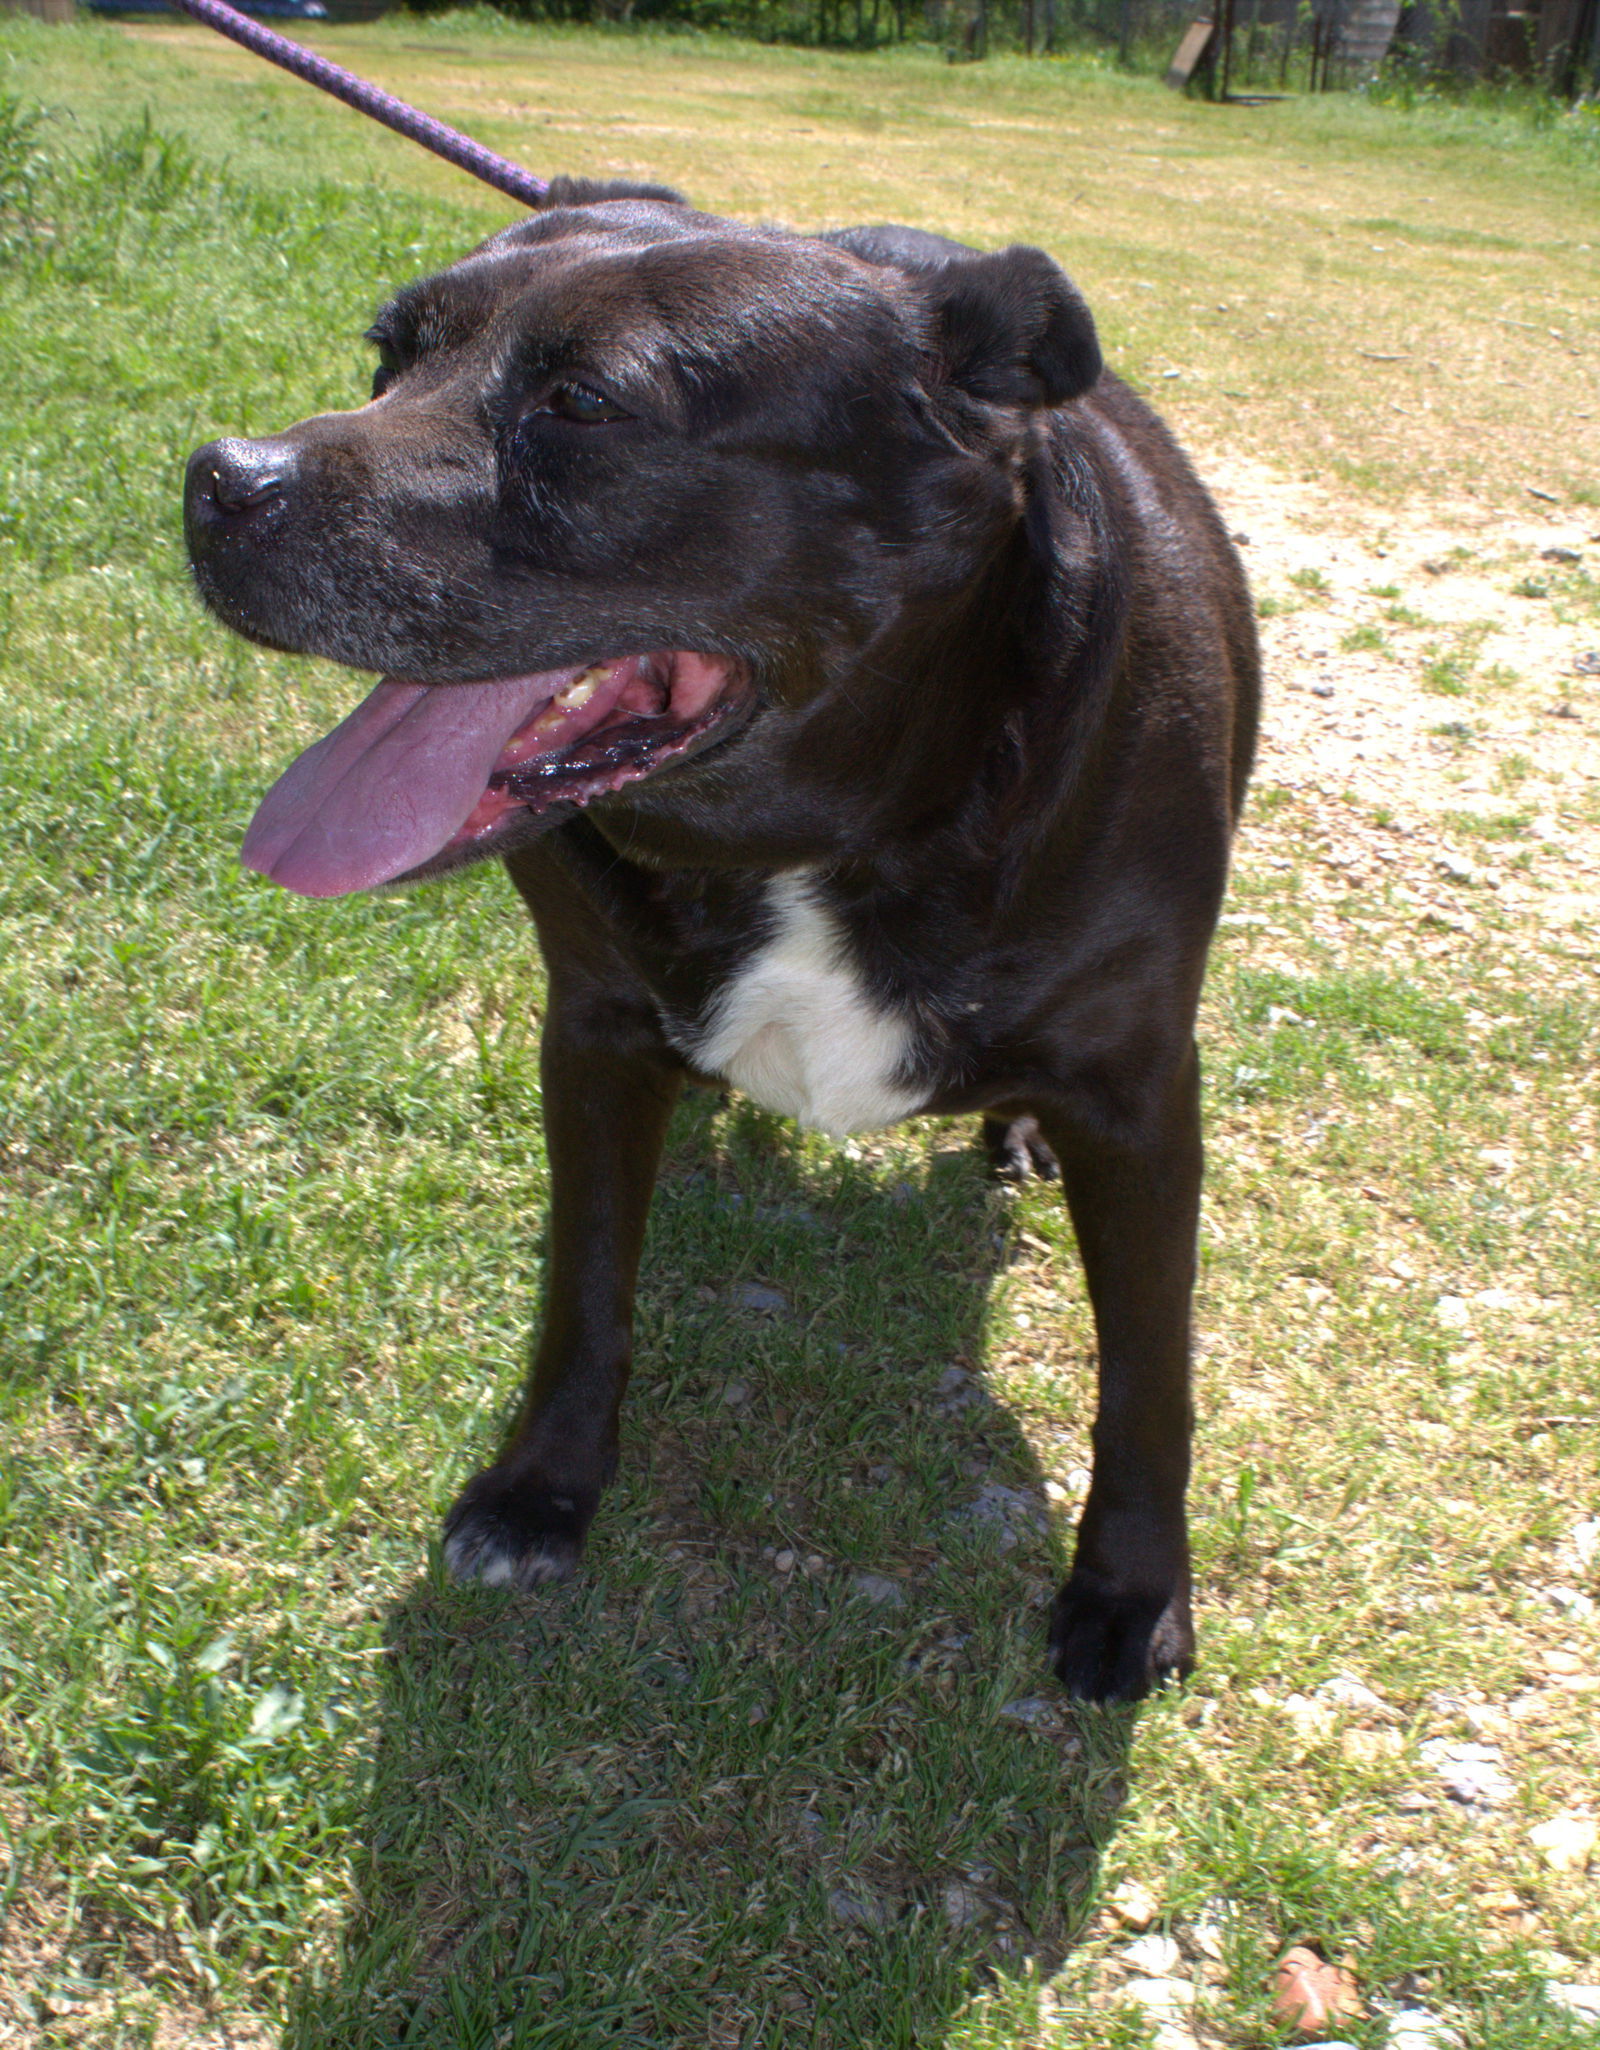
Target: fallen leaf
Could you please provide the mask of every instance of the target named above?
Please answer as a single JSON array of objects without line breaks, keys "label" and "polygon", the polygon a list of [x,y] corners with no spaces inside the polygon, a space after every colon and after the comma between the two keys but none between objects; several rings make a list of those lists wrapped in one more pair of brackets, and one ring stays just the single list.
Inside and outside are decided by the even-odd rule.
[{"label": "fallen leaf", "polygon": [[1304,1946],[1293,1946],[1276,1968],[1273,2012],[1303,2035],[1315,2035],[1329,2023],[1359,2016],[1363,2010],[1354,1976],[1348,1969],[1330,1964]]}]

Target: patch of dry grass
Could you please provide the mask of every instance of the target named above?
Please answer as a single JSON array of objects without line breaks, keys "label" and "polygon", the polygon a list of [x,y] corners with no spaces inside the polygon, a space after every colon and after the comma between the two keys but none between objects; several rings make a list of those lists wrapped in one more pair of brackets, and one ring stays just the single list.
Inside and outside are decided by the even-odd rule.
[{"label": "patch of dry grass", "polygon": [[[1526,506],[1528,487],[1593,505],[1600,501],[1600,165],[1472,138],[1457,121],[1366,105],[1348,95],[1233,108],[1189,100],[1082,60],[951,67],[923,49],[854,56],[551,33],[460,41],[446,23],[311,31],[306,39],[538,170],[667,179],[708,209],[814,227],[895,218],[991,246],[1020,239],[1048,247],[1086,289],[1117,369],[1151,391],[1185,433],[1387,504],[1419,494]],[[256,134],[281,96],[310,94],[203,29],[166,25],[131,32],[181,67],[201,106],[245,90]],[[398,161],[409,150],[331,108],[319,124],[341,164],[356,156],[459,200],[467,182],[445,167]]]}]

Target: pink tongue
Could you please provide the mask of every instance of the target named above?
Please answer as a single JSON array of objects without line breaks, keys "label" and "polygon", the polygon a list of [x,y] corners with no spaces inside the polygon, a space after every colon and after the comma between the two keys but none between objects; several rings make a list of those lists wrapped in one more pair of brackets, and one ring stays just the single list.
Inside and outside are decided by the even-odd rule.
[{"label": "pink tongue", "polygon": [[250,824],[241,853],[244,865],[299,893],[318,898],[348,894],[392,879],[426,861],[451,839],[478,803],[498,759],[512,735],[579,672],[565,670],[479,684],[430,686],[381,682],[341,724],[297,758],[267,793]]}]

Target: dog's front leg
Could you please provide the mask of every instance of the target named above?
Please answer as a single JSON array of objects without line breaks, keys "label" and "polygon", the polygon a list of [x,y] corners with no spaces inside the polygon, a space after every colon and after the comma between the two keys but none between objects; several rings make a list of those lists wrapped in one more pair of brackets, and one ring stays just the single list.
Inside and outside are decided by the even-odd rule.
[{"label": "dog's front leg", "polygon": [[1095,1312],[1099,1355],[1099,1396],[1091,1485],[1079,1528],[1073,1568],[1052,1612],[1051,1651],[1058,1676],[1074,1694],[1095,1700],[1137,1699],[1164,1677],[1189,1671],[1194,1650],[1185,1506],[1192,1422],[1189,1376],[1190,1318],[1202,1162],[1196,1054],[1191,1046],[1139,1144],[1117,1144],[1067,1115],[1042,1112],[1040,1124],[1058,1158]]},{"label": "dog's front leg", "polygon": [[667,1124],[683,1077],[647,1018],[586,988],[563,995],[554,974],[541,1051],[544,1121],[551,1180],[546,1299],[543,1326],[522,1408],[497,1462],[470,1481],[445,1520],[445,1562],[456,1577],[527,1587],[571,1575],[601,1493],[616,1467],[621,1404],[630,1372],[633,1298],[645,1227]]}]

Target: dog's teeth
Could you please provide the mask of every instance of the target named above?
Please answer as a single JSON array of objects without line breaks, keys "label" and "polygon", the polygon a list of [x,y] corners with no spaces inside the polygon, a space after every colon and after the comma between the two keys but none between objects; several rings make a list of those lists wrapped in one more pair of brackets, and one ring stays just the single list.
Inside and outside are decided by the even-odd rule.
[{"label": "dog's teeth", "polygon": [[580,710],[594,695],[609,674],[609,665],[597,664],[592,666],[571,684],[557,694],[553,702],[566,710]]}]

